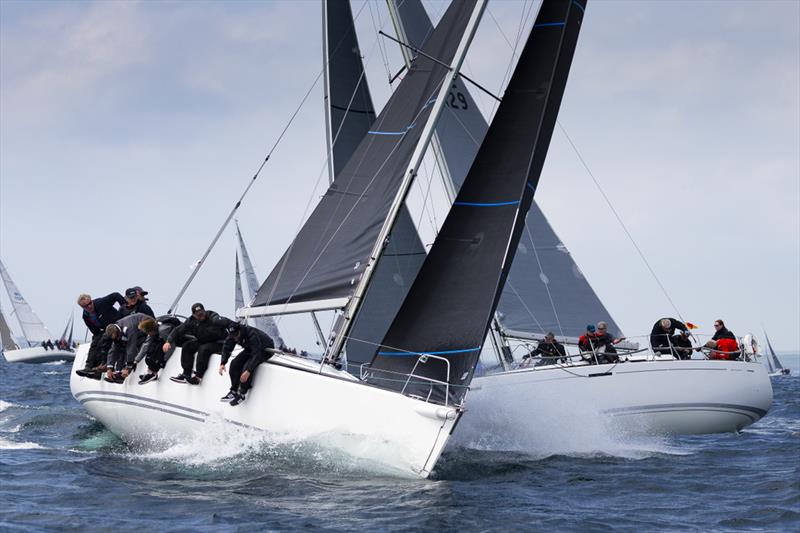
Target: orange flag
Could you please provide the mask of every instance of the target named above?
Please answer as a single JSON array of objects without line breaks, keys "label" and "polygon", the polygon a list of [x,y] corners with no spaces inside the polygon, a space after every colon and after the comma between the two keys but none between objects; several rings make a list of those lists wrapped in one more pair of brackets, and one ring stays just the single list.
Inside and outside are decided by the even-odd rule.
[{"label": "orange flag", "polygon": [[690,330],[694,329],[698,329],[699,326],[696,325],[690,322],[687,322],[686,325]]}]

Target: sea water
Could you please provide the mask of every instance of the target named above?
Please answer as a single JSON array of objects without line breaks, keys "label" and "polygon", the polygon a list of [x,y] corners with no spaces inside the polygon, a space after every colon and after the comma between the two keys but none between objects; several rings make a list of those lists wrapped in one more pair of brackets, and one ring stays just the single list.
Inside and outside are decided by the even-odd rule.
[{"label": "sea water", "polygon": [[2,531],[242,531],[299,529],[342,530],[469,530],[498,531],[539,529],[577,531],[729,530],[800,531],[800,356],[785,357],[794,375],[773,378],[774,405],[766,417],[740,434],[644,439],[605,434],[599,426],[554,425],[524,440],[517,439],[514,451],[495,449],[490,440],[446,450],[431,480],[399,478],[373,465],[314,444],[285,438],[279,440],[222,424],[197,439],[159,450],[131,449],[91,418],[69,393],[69,364],[32,365],[0,363],[0,526]]}]

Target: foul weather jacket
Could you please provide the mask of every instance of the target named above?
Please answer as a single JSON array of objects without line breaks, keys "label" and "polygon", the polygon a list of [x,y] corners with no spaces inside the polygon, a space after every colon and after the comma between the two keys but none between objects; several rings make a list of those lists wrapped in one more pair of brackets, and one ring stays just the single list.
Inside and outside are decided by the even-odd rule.
[{"label": "foul weather jacket", "polygon": [[668,318],[671,322],[671,326],[667,332],[662,328],[660,322],[664,319],[659,319],[653,326],[650,336],[650,343],[652,348],[663,347],[669,347],[669,340],[674,334],[676,329],[687,332],[689,332],[688,328],[684,323],[673,318]]},{"label": "foul weather jacket", "polygon": [[238,344],[243,347],[243,351],[237,358],[247,354],[248,360],[242,369],[251,372],[263,361],[270,358],[272,354],[264,352],[266,348],[274,349],[274,343],[270,336],[258,329],[247,325],[243,325],[239,334],[238,341],[233,334],[228,336],[225,340],[222,351],[221,360],[221,364],[225,365],[228,361],[236,344]]},{"label": "foul weather jacket", "polygon": [[217,341],[221,341],[225,339],[227,335],[226,328],[233,322],[229,319],[221,316],[217,313],[213,311],[206,311],[206,318],[202,322],[191,316],[183,323],[175,328],[169,335],[167,340],[170,344],[181,345],[185,341],[187,336],[195,337],[200,344]]},{"label": "foul weather jacket", "polygon": [[720,330],[716,331],[711,340],[717,341],[723,339],[729,339],[736,340],[735,335],[729,330],[725,327],[722,327]]},{"label": "foul weather jacket", "polygon": [[94,311],[91,313],[84,308],[82,317],[89,331],[94,335],[102,334],[105,328],[121,318],[120,312],[113,304],[118,303],[122,308],[127,303],[125,299],[119,292],[115,292],[103,297],[92,299]]},{"label": "foul weather jacket", "polygon": [[124,317],[136,313],[142,313],[148,315],[153,318],[155,318],[155,315],[153,311],[147,303],[143,301],[137,301],[137,303],[132,307],[125,305],[120,309],[121,315]]}]

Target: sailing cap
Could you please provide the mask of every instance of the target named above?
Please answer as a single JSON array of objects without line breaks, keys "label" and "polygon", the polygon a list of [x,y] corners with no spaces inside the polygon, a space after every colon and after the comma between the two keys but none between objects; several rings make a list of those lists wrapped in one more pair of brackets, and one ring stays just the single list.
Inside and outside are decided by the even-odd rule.
[{"label": "sailing cap", "polygon": [[205,311],[205,309],[202,303],[196,303],[191,306],[191,310],[192,314],[193,314],[200,311]]},{"label": "sailing cap", "polygon": [[135,288],[127,288],[125,292],[125,297],[128,298],[133,298],[137,296],[137,292]]},{"label": "sailing cap", "polygon": [[596,329],[594,325],[590,324],[588,326],[587,324],[586,330],[591,333],[595,332]]}]

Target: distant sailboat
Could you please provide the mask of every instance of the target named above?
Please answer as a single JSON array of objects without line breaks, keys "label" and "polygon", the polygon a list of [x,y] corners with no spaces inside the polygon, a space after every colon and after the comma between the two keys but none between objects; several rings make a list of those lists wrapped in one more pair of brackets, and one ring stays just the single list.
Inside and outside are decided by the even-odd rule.
[{"label": "distant sailboat", "polygon": [[787,368],[784,368],[777,356],[772,346],[766,331],[764,329],[764,334],[767,345],[768,352],[765,357],[768,367],[770,376],[790,375],[791,370]]},{"label": "distant sailboat", "polygon": [[4,264],[0,261],[0,273],[13,308],[13,313],[17,319],[27,346],[19,346],[13,339],[8,322],[0,309],[0,332],[3,338],[3,353],[7,361],[14,362],[39,363],[53,361],[74,359],[74,352],[70,350],[63,350],[44,345],[48,342],[52,343],[54,337],[24,298],[14,282]]},{"label": "distant sailboat", "polygon": [[[236,293],[235,298],[236,310],[243,308],[252,301],[260,285],[256,276],[255,270],[252,263],[237,221],[235,223],[238,246],[241,253],[245,283],[247,290],[247,296],[246,301],[242,290],[241,271],[239,265],[239,256],[237,251],[236,260]],[[281,348],[285,347],[284,341],[274,320],[268,316],[260,316],[247,319],[249,324],[267,333],[273,340],[276,347]]]}]

